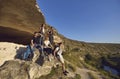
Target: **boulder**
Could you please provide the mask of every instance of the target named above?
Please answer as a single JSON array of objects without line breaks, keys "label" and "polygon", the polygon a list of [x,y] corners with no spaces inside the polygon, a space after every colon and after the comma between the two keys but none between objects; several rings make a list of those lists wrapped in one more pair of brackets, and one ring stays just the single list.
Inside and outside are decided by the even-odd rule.
[{"label": "boulder", "polygon": [[26,47],[26,46],[19,44],[10,43],[6,42],[0,42],[0,65],[2,65],[5,61],[9,60],[13,60],[19,58],[17,59],[21,59],[21,55],[23,55],[24,51],[25,53]]}]

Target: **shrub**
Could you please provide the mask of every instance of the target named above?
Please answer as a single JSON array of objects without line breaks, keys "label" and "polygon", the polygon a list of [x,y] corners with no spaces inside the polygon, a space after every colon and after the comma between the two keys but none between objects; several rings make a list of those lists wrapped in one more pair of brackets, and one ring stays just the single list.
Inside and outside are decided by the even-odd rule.
[{"label": "shrub", "polygon": [[81,79],[81,76],[78,74],[76,74],[74,78],[75,79]]}]

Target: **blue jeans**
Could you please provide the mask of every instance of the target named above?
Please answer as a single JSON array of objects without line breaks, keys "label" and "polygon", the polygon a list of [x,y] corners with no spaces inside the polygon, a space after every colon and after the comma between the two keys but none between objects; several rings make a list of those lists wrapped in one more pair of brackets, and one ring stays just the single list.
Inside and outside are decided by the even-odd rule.
[{"label": "blue jeans", "polygon": [[43,45],[36,44],[33,48],[33,52],[35,49],[36,48],[37,48],[41,54],[43,56],[44,56],[43,47]]},{"label": "blue jeans", "polygon": [[29,45],[27,45],[27,49],[23,56],[23,59],[27,59],[30,54],[32,54],[33,50]]}]

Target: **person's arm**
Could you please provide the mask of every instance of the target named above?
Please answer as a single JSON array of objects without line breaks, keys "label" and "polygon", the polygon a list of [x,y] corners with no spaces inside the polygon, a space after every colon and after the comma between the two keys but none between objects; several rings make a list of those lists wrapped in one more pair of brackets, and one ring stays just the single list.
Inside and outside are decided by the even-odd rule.
[{"label": "person's arm", "polygon": [[51,43],[49,41],[49,47],[53,49],[53,47]]},{"label": "person's arm", "polygon": [[56,48],[53,53],[54,54],[54,58],[56,58],[56,50],[57,52]]},{"label": "person's arm", "polygon": [[31,45],[34,46],[33,39],[31,41]]},{"label": "person's arm", "polygon": [[52,28],[52,35],[54,35],[54,32]]}]

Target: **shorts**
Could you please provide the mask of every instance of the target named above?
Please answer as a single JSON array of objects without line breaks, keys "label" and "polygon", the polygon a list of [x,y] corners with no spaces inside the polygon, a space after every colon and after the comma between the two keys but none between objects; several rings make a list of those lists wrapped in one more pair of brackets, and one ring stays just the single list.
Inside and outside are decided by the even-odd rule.
[{"label": "shorts", "polygon": [[44,51],[48,54],[52,54],[52,49],[50,48],[44,48]]}]

